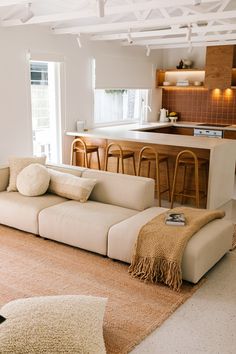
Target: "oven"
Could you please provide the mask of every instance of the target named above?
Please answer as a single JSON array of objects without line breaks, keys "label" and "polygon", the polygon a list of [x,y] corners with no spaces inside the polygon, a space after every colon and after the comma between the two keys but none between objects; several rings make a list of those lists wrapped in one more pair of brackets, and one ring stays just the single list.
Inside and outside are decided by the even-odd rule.
[{"label": "oven", "polygon": [[200,136],[212,138],[223,138],[223,130],[207,129],[198,128],[194,128],[194,136]]}]

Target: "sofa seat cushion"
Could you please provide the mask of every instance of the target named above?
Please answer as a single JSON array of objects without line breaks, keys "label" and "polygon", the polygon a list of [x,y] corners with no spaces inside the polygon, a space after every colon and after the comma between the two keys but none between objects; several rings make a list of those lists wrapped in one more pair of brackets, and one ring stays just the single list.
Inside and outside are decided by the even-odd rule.
[{"label": "sofa seat cushion", "polygon": [[42,196],[32,197],[23,196],[18,192],[8,192],[0,192],[0,224],[7,225],[18,229],[36,234],[40,233],[39,232],[38,225],[38,215],[41,210],[62,202],[67,201],[67,199],[50,194],[46,194]]},{"label": "sofa seat cushion", "polygon": [[105,255],[107,254],[107,237],[110,227],[115,224],[136,214],[138,212],[133,210],[101,203],[88,200],[86,203],[82,204],[76,201],[70,201],[42,210],[39,215],[39,234],[43,237],[61,242],[84,249]]},{"label": "sofa seat cushion", "polygon": [[[189,241],[184,252],[182,263],[182,278],[195,284],[232,246],[233,224],[227,220],[223,219],[216,219],[206,225],[195,234]],[[115,225],[109,230],[108,239],[108,257],[130,263],[138,234],[142,226],[159,214],[169,210],[164,208],[154,207],[146,210],[120,223]]]}]

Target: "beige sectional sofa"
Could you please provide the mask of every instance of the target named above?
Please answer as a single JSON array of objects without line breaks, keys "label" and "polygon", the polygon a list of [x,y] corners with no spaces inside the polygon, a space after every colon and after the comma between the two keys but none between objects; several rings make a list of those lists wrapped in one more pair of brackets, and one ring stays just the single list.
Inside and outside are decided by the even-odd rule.
[{"label": "beige sectional sofa", "polygon": [[[107,256],[111,258],[129,263],[131,259],[134,244],[141,226],[158,214],[168,209],[154,207],[154,183],[152,179],[112,173],[101,171],[63,165],[52,165],[48,167],[64,172],[70,173],[87,178],[95,178],[97,182],[87,202],[82,203],[50,194],[37,197],[26,197],[17,192],[6,192],[9,178],[9,168],[5,166],[0,167],[0,224],[6,225],[54,240]],[[233,226],[228,220],[215,220],[207,225],[192,237],[185,251],[182,264],[183,279],[196,283],[230,248],[232,243]]]}]

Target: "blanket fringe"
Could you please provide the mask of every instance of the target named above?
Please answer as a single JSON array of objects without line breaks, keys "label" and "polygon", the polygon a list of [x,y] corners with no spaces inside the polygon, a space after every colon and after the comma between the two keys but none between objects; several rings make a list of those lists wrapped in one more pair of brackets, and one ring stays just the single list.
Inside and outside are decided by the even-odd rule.
[{"label": "blanket fringe", "polygon": [[154,283],[160,282],[166,284],[174,290],[179,291],[182,284],[182,274],[180,265],[175,262],[166,260],[165,259],[146,257],[133,257],[132,262],[129,268],[129,273],[134,277],[144,281],[150,281]]}]

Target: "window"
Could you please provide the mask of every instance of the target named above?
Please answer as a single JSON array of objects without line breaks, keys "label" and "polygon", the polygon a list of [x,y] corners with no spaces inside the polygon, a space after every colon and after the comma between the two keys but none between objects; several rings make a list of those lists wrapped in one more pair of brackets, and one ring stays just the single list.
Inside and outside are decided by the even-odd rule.
[{"label": "window", "polygon": [[142,119],[143,120],[145,119],[144,114],[144,108],[147,104],[148,94],[148,90],[132,89],[95,89],[94,106],[94,124],[97,125],[124,123],[128,123],[137,122]]},{"label": "window", "polygon": [[39,156],[46,155],[48,161],[55,162],[55,163],[60,162],[60,120],[60,96],[59,92],[60,86],[60,64],[55,62],[44,62],[30,61],[31,83],[31,95],[32,115],[33,151],[34,155]]}]

